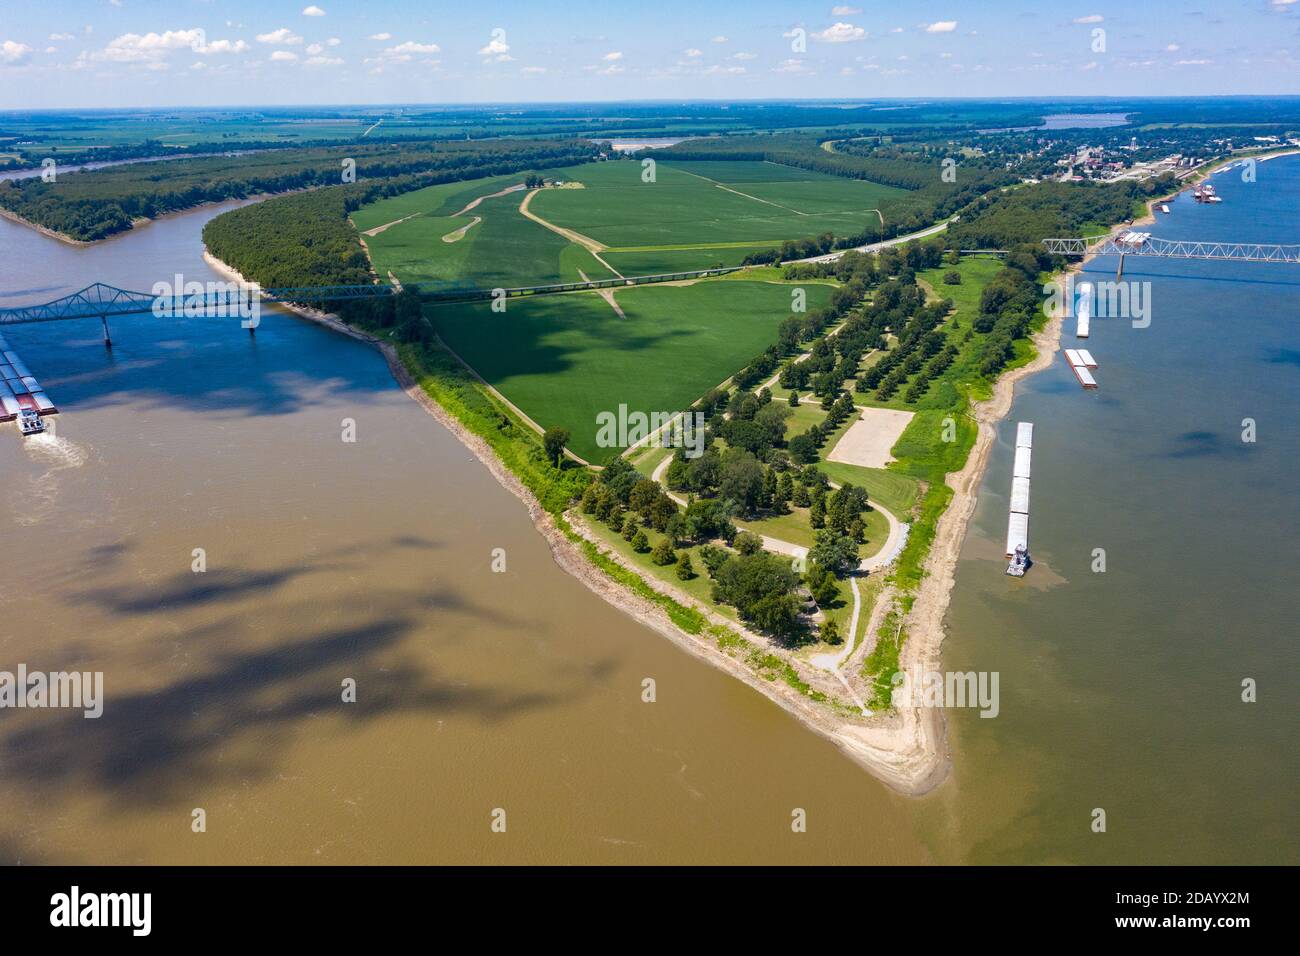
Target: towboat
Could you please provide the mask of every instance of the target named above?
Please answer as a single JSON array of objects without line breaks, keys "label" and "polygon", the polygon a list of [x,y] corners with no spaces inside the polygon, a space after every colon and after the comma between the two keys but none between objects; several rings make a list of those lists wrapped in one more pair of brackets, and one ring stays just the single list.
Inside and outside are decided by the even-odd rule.
[{"label": "towboat", "polygon": [[40,433],[45,430],[45,423],[35,409],[23,407],[18,417],[18,424],[21,434],[25,436]]}]

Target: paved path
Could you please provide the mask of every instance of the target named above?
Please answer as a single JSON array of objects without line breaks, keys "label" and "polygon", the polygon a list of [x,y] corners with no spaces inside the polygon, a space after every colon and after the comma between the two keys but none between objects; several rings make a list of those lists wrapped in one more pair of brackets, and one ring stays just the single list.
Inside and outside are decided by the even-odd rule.
[{"label": "paved path", "polygon": [[815,263],[835,261],[850,251],[866,253],[876,252],[884,248],[931,236],[947,229],[950,223],[956,221],[959,217],[955,216],[950,219],[919,231],[880,242],[865,245],[805,259],[785,261],[781,264],[802,263]]}]

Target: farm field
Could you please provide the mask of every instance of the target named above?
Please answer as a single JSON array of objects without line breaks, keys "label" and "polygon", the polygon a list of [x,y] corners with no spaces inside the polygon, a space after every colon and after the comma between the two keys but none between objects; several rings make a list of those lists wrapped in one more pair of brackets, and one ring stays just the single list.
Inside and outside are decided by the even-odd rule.
[{"label": "farm field", "polygon": [[509,186],[523,183],[524,173],[482,178],[439,184],[370,203],[354,211],[350,217],[359,231],[364,231],[417,214],[432,216],[448,216],[457,213],[477,197],[489,195]]},{"label": "farm field", "polygon": [[471,190],[458,182],[459,190],[419,197],[428,190],[390,199],[358,211],[360,222],[382,224],[413,216],[365,239],[377,274],[385,277],[391,271],[403,284],[420,283],[429,286],[514,287],[576,281],[614,277],[588,250],[519,214],[523,190],[483,199],[480,205],[460,216],[444,214],[459,211],[475,198],[488,196],[512,184],[510,176],[478,181]]},{"label": "farm field", "polygon": [[[787,286],[773,283],[706,280],[689,285],[636,287],[617,291],[617,300],[627,317],[621,319],[602,298],[592,292],[510,300],[506,313],[493,313],[488,303],[430,307],[427,313],[445,342],[482,376],[543,427],[559,425],[571,431],[570,449],[588,461],[600,462],[616,451],[596,446],[596,414],[627,404],[629,411],[663,412],[681,409],[730,376],[771,344],[781,321],[789,314],[790,298]],[[829,302],[830,287],[808,286],[808,308],[823,307]]]},{"label": "farm field", "polygon": [[642,182],[642,166],[636,162],[610,161],[556,171],[583,185],[581,189],[544,189],[532,201],[531,210],[548,221],[591,238],[622,255],[660,253],[693,254],[672,258],[675,266],[688,258],[707,267],[721,256],[738,259],[753,248],[830,231],[842,235],[859,232],[877,222],[873,209],[886,199],[907,194],[901,189],[764,162],[657,162],[655,182]]}]

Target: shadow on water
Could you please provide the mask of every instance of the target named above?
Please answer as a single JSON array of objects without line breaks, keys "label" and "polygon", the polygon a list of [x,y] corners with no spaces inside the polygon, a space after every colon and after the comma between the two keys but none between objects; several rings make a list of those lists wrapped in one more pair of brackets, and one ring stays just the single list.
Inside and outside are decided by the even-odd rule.
[{"label": "shadow on water", "polygon": [[[63,411],[79,408],[174,408],[251,416],[285,416],[307,409],[337,395],[347,395],[349,402],[374,402],[392,397],[396,387],[381,356],[373,348],[280,311],[265,309],[255,336],[240,327],[238,318],[197,317],[160,319],[145,315],[110,319],[113,349],[104,348],[98,319],[72,320],[3,327],[11,348],[20,354]],[[340,349],[348,353],[340,362]]]},{"label": "shadow on water", "polygon": [[[436,718],[466,716],[492,725],[535,710],[566,705],[591,693],[617,666],[613,657],[574,664],[559,662],[525,686],[445,674],[430,652],[457,640],[457,620],[520,631],[528,622],[478,603],[445,585],[386,592],[373,603],[341,590],[335,599],[278,600],[274,610],[284,621],[341,621],[322,629],[276,625],[273,645],[250,646],[245,637],[260,630],[242,601],[255,598],[264,609],[270,590],[296,578],[336,569],[338,555],[283,571],[228,577],[217,586],[195,587],[192,574],[114,589],[88,588],[79,597],[155,636],[154,644],[175,645],[176,638],[155,611],[202,602],[223,612],[186,632],[181,670],[160,686],[115,691],[112,670],[105,673],[103,716],[87,720],[80,709],[27,711],[24,720],[0,725],[0,757],[8,786],[25,789],[40,803],[56,804],[94,793],[118,808],[164,806],[191,799],[198,786],[245,783],[278,773],[295,733],[330,717],[343,725],[368,723],[400,714],[424,714]],[[357,679],[357,703],[342,704],[340,683],[346,676]],[[411,545],[398,539],[366,549],[370,555]]]}]

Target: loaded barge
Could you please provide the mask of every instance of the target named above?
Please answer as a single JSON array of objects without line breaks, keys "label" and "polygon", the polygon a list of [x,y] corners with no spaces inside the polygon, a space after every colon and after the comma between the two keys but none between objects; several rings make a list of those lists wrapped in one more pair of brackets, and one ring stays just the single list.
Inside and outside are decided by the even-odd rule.
[{"label": "loaded barge", "polygon": [[1006,557],[1011,560],[1006,570],[1007,575],[1022,577],[1032,564],[1028,550],[1028,526],[1030,491],[1030,475],[1032,451],[1033,423],[1020,421],[1017,426],[1015,455],[1006,547]]},{"label": "loaded barge", "polygon": [[16,353],[12,351],[4,337],[0,334],[0,423],[18,419],[22,435],[32,434],[44,430],[44,424],[40,420],[42,416],[56,414],[58,410],[49,398],[41,385]]}]

